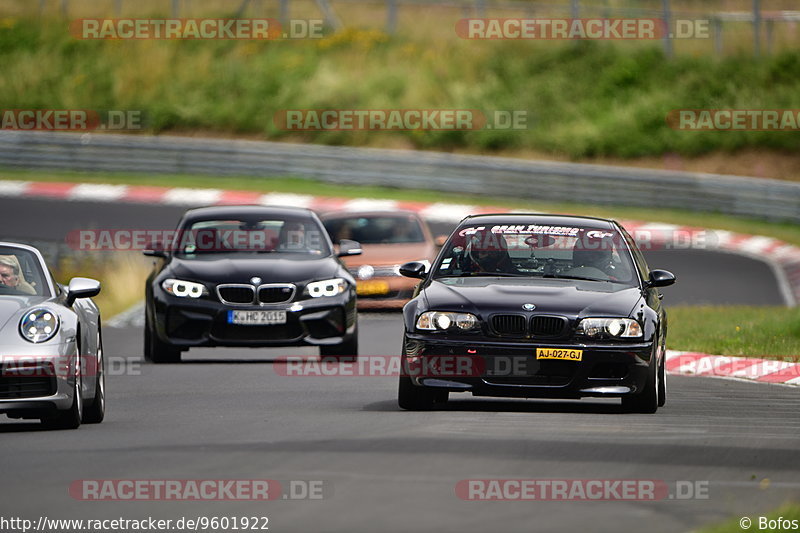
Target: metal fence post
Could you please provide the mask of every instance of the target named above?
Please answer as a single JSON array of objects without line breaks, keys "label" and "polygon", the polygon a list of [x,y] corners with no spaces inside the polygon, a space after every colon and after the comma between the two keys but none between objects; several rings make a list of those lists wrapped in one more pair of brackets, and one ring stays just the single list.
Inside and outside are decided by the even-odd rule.
[{"label": "metal fence post", "polygon": [[281,24],[287,24],[289,16],[288,5],[288,0],[280,0],[279,5],[279,19]]},{"label": "metal fence post", "polygon": [[122,8],[122,0],[115,0],[114,3],[114,12],[117,17],[121,16]]},{"label": "metal fence post", "polygon": [[670,0],[662,0],[663,13],[662,14],[664,37],[664,50],[666,57],[670,58],[673,57],[673,45],[670,32],[671,24]]},{"label": "metal fence post", "polygon": [[396,31],[397,19],[397,4],[396,0],[386,0],[387,8],[386,33],[392,34]]},{"label": "metal fence post", "polygon": [[760,41],[761,39],[761,17],[760,0],[753,0],[753,21],[754,43],[754,55],[759,58],[761,51],[760,49],[761,45]]},{"label": "metal fence post", "polygon": [[580,15],[579,0],[571,0],[571,18],[574,19],[578,19]]},{"label": "metal fence post", "polygon": [[67,18],[68,16],[68,0],[61,0],[61,12],[63,17]]},{"label": "metal fence post", "polygon": [[178,18],[180,13],[180,0],[172,0],[172,17],[174,18]]},{"label": "metal fence post", "polygon": [[485,1],[483,0],[475,0],[475,7],[476,13],[478,18],[484,18],[486,13],[485,6]]},{"label": "metal fence post", "polygon": [[723,43],[722,24],[722,20],[718,17],[714,17],[713,21],[714,37],[714,46],[716,55],[721,56],[723,51]]}]

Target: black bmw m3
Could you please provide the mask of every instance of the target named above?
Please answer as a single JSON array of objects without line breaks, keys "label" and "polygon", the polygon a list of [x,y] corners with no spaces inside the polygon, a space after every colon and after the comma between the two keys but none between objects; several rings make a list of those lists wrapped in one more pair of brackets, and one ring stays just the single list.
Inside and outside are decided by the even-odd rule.
[{"label": "black bmw m3", "polygon": [[668,324],[658,288],[673,284],[675,275],[663,270],[650,270],[631,236],[615,221],[584,217],[548,215],[500,214],[472,216],[464,219],[446,242],[428,273],[422,263],[410,262],[400,268],[402,275],[422,279],[413,299],[404,307],[403,371],[400,378],[398,397],[400,408],[415,410],[432,408],[455,392],[469,392],[477,396],[569,398],[592,397],[620,397],[626,411],[653,413],[666,402],[665,345]]},{"label": "black bmw m3", "polygon": [[320,221],[312,211],[296,208],[249,206],[202,207],[187,211],[168,240],[154,245],[145,254],[156,258],[153,271],[147,279],[144,350],[146,359],[158,363],[180,361],[182,351],[201,346],[319,346],[321,355],[350,360],[357,356],[358,342],[355,282],[338,257],[361,254],[359,242],[343,240],[336,252]]}]

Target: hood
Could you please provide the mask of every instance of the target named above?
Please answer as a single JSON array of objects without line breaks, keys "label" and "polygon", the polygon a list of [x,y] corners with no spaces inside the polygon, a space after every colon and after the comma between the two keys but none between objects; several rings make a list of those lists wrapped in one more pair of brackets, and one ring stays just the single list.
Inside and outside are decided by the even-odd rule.
[{"label": "hood", "polygon": [[5,330],[12,330],[16,332],[19,322],[26,311],[32,307],[43,305],[45,307],[52,308],[56,312],[56,308],[48,304],[50,297],[30,295],[31,296],[8,296],[4,295],[0,297],[0,331],[3,332],[0,339],[0,343],[5,343],[4,337],[9,334]]},{"label": "hood", "polygon": [[613,283],[571,280],[529,278],[448,278],[432,281],[424,292],[429,309],[462,310],[485,316],[497,312],[524,312],[522,305],[533,303],[536,307],[533,313],[554,314],[575,318],[593,315],[627,317],[641,298],[641,289]]},{"label": "hood", "polygon": [[343,259],[346,266],[350,269],[355,269],[362,265],[370,265],[375,266],[382,265],[399,265],[410,261],[431,260],[435,257],[436,251],[435,246],[424,242],[422,243],[388,244],[362,244],[362,255],[345,257]]},{"label": "hood", "polygon": [[245,257],[222,256],[211,254],[193,259],[183,259],[174,257],[161,277],[172,277],[194,281],[205,281],[215,283],[250,283],[251,277],[261,277],[262,283],[297,282],[335,277],[339,268],[339,263],[332,257],[321,258],[304,254],[282,254],[281,258],[274,256],[266,258],[249,254]]}]

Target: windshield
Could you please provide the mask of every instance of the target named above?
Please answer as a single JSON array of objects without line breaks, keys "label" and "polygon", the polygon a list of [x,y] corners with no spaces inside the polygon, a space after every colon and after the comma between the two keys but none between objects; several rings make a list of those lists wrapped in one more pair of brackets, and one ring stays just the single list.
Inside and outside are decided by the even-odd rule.
[{"label": "windshield", "polygon": [[38,257],[30,251],[14,247],[0,246],[0,296],[15,295],[19,296],[28,295],[50,296],[50,292],[39,261]]},{"label": "windshield", "polygon": [[195,221],[178,232],[174,244],[177,255],[190,256],[210,254],[241,254],[245,253],[262,254],[266,253],[275,254],[309,254],[321,256],[331,255],[330,248],[323,232],[316,221],[306,218],[272,218],[268,219],[235,219]]},{"label": "windshield", "polygon": [[471,226],[460,228],[447,243],[436,266],[433,278],[478,276],[562,278],[635,284],[636,280],[630,255],[621,235],[617,231],[575,226],[498,225],[494,226]]},{"label": "windshield", "polygon": [[401,216],[357,216],[345,218],[337,218],[324,221],[325,227],[334,243],[345,239],[355,240],[361,244],[387,244],[420,243],[425,242],[423,230],[419,221],[416,217],[408,215]]}]

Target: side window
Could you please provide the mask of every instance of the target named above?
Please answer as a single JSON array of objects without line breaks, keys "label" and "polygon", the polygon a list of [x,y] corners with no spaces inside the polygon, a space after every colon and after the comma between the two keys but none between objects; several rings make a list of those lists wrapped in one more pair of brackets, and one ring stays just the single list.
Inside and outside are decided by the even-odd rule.
[{"label": "side window", "polygon": [[634,261],[643,281],[649,280],[649,269],[643,255],[636,245],[634,240],[626,230],[620,226],[617,226],[623,235],[627,244],[633,255]]}]

